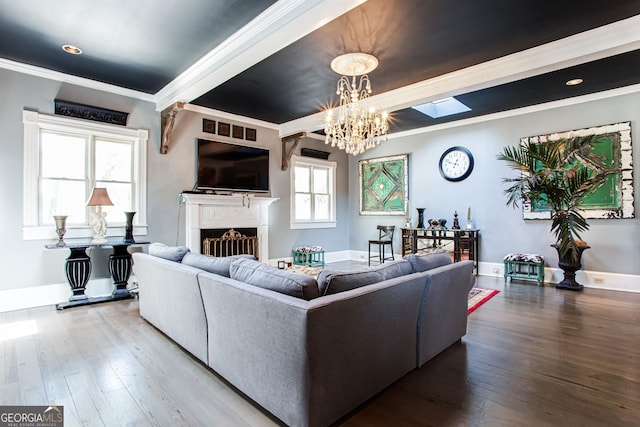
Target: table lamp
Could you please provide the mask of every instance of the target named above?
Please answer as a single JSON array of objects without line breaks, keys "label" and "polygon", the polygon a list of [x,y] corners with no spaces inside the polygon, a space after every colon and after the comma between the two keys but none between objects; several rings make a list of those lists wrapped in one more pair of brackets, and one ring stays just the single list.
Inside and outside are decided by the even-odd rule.
[{"label": "table lamp", "polygon": [[86,206],[96,206],[97,208],[95,215],[93,215],[92,228],[93,226],[94,236],[91,242],[93,244],[103,244],[107,243],[106,234],[107,232],[106,213],[102,211],[102,206],[112,206],[113,204],[105,188],[94,187],[91,196]]}]

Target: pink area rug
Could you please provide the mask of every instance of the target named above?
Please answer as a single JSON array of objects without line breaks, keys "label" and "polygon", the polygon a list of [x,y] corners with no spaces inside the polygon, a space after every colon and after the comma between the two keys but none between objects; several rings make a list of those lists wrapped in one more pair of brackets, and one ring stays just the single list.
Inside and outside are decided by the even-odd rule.
[{"label": "pink area rug", "polygon": [[479,288],[474,287],[469,293],[468,302],[468,314],[470,314],[498,293],[500,291],[496,290]]}]

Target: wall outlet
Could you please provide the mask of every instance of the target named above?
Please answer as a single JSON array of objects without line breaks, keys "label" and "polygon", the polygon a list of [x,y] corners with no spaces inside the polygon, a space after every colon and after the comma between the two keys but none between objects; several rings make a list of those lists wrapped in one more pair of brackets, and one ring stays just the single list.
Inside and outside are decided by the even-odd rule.
[{"label": "wall outlet", "polygon": [[492,269],[492,271],[494,274],[498,274],[499,272],[499,268],[495,267]]},{"label": "wall outlet", "polygon": [[603,284],[605,283],[605,279],[601,277],[594,277],[593,279],[593,283],[596,284]]}]

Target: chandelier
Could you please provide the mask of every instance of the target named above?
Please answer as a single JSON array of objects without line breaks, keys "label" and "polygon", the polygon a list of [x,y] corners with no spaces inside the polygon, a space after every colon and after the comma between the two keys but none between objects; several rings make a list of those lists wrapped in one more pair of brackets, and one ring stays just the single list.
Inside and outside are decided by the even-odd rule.
[{"label": "chandelier", "polygon": [[370,80],[367,74],[375,69],[378,64],[377,58],[371,55],[363,53],[349,53],[337,57],[331,63],[331,68],[341,76],[338,81],[336,94],[340,95],[340,104],[337,110],[337,117],[334,118],[333,109],[327,112],[325,128],[325,143],[344,150],[349,154],[357,155],[379,144],[382,138],[386,141],[388,129],[388,115],[386,111],[381,113],[375,111],[373,107],[368,105],[369,97],[372,91]]}]

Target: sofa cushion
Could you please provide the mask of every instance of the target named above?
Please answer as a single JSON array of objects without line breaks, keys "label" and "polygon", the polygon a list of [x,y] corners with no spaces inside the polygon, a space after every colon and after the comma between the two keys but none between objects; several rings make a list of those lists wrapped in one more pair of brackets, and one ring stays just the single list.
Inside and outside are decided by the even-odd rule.
[{"label": "sofa cushion", "polygon": [[410,262],[414,272],[421,272],[452,263],[451,257],[450,257],[448,252],[444,251],[435,252],[426,254],[413,254],[405,256],[404,259]]},{"label": "sofa cushion", "polygon": [[375,271],[379,272],[382,276],[382,280],[387,280],[413,273],[413,268],[411,264],[408,260],[402,260],[392,261],[383,263],[377,266],[371,268],[370,271]]},{"label": "sofa cushion", "polygon": [[162,243],[151,243],[149,246],[148,253],[151,255],[172,261],[181,262],[183,258],[190,250],[187,246],[168,246]]},{"label": "sofa cushion", "polygon": [[209,272],[227,277],[230,277],[230,267],[233,262],[238,259],[247,259],[256,260],[255,256],[246,254],[247,255],[236,255],[224,257],[215,257],[207,255],[192,253],[188,253],[182,258],[182,263]]},{"label": "sofa cushion", "polygon": [[236,280],[252,285],[307,300],[311,300],[319,296],[318,284],[315,278],[302,274],[297,274],[284,271],[258,261],[247,259],[238,259],[233,261],[230,267],[230,278]]},{"label": "sofa cushion", "polygon": [[333,294],[357,288],[382,281],[383,277],[383,273],[373,270],[347,271],[329,270],[325,269],[318,275],[318,283],[320,295],[326,295]]}]

